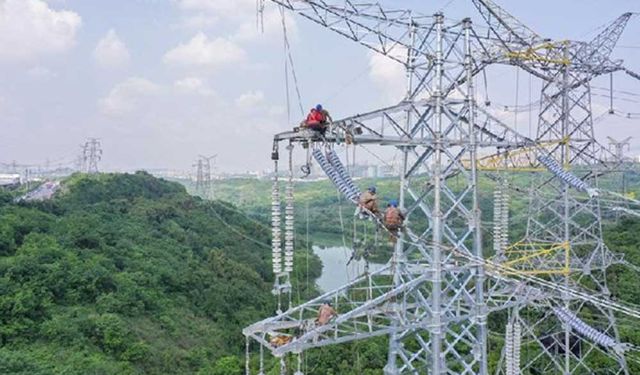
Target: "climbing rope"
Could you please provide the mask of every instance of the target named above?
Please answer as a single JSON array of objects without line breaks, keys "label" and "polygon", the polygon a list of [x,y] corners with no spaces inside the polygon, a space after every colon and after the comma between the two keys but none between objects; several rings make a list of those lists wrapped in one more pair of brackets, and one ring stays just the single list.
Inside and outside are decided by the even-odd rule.
[{"label": "climbing rope", "polygon": [[245,349],[245,375],[250,375],[250,354],[249,345],[250,347],[249,337],[247,336],[245,342],[246,340]]},{"label": "climbing rope", "polygon": [[297,77],[294,61],[291,53],[291,49],[288,36],[288,32],[286,24],[286,18],[284,9],[281,5],[279,8],[281,16],[281,21],[283,32],[283,37],[285,57],[285,72],[286,76],[285,81],[287,93],[286,94],[287,100],[288,118],[290,123],[290,110],[289,87],[289,66],[291,70],[291,76],[293,79],[298,102],[299,110],[300,108],[301,117],[304,117],[304,110],[302,104],[302,100]]}]

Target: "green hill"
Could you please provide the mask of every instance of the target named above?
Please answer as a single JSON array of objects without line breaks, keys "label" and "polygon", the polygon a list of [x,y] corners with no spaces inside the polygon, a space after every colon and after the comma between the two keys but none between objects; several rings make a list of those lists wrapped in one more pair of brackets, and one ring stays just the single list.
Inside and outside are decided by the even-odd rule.
[{"label": "green hill", "polygon": [[56,374],[240,374],[242,368],[238,357],[244,345],[241,327],[268,315],[274,310],[271,283],[269,229],[246,217],[232,206],[219,202],[206,202],[188,195],[182,186],[155,178],[145,173],[122,175],[72,176],[56,198],[48,202],[15,205],[6,193],[0,196],[0,373],[33,375]]}]

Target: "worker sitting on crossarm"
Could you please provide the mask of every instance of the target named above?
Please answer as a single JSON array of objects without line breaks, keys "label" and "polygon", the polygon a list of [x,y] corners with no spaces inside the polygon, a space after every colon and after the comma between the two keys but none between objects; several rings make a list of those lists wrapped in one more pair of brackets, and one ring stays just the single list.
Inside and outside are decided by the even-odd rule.
[{"label": "worker sitting on crossarm", "polygon": [[398,203],[396,200],[392,200],[388,205],[384,215],[384,224],[386,228],[390,233],[390,240],[395,244],[398,234],[398,232],[402,227],[405,217],[404,215],[398,207]]},{"label": "worker sitting on crossarm", "polygon": [[315,322],[317,326],[326,325],[330,320],[338,315],[332,306],[331,301],[327,300],[321,305],[318,311],[318,316]]},{"label": "worker sitting on crossarm", "polygon": [[368,215],[371,214],[377,217],[380,213],[378,206],[378,199],[375,186],[370,186],[366,191],[362,193],[359,199],[358,206],[358,213],[360,218],[364,218]]},{"label": "worker sitting on crossarm", "polygon": [[316,105],[316,107],[312,108],[309,113],[306,120],[302,123],[302,127],[305,127],[314,130],[318,131],[322,134],[326,133],[327,126],[329,122],[332,122],[332,119],[329,113],[323,108],[321,104]]}]

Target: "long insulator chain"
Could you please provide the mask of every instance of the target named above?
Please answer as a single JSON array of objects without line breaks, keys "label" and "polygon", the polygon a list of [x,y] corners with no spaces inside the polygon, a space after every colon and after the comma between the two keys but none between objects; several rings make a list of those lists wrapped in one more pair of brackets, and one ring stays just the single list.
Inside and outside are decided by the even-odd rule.
[{"label": "long insulator chain", "polygon": [[506,370],[506,375],[517,375],[513,373],[513,366],[514,362],[513,353],[513,323],[509,322],[506,326],[505,339],[505,348]]},{"label": "long insulator chain", "polygon": [[517,321],[511,321],[506,325],[505,340],[505,348],[506,370],[506,375],[520,375],[520,362],[521,340],[521,324]]},{"label": "long insulator chain", "polygon": [[496,185],[496,188],[494,192],[494,226],[493,230],[494,244],[494,250],[496,254],[504,254],[509,244],[509,203],[508,182],[505,178],[501,178]]},{"label": "long insulator chain", "polygon": [[521,374],[520,367],[521,362],[520,359],[522,339],[522,330],[520,322],[516,321],[514,324],[513,333],[513,368],[514,374]]},{"label": "long insulator chain", "polygon": [[502,206],[502,191],[498,182],[494,191],[493,223],[493,245],[495,254],[499,255],[504,253],[501,248],[501,243],[502,233],[503,229],[501,225]]},{"label": "long insulator chain", "polygon": [[318,163],[321,168],[342,194],[348,199],[356,203],[359,195],[358,193],[353,191],[349,186],[347,182],[343,180],[332,164],[328,161],[326,157],[320,149],[314,149],[312,153],[313,156]]},{"label": "long insulator chain", "polygon": [[289,176],[286,188],[285,227],[285,236],[284,259],[284,272],[289,273],[293,272],[294,244],[294,198],[293,193],[294,189],[293,184],[293,144],[286,147],[289,151]]},{"label": "long insulator chain", "polygon": [[299,353],[297,355],[297,371],[293,374],[296,375],[304,375],[304,373],[302,371],[302,355],[303,354]]},{"label": "long insulator chain", "polygon": [[346,184],[348,188],[350,195],[349,199],[357,199],[361,193],[359,189],[355,184],[352,179],[350,175],[341,161],[335,150],[331,149],[327,151],[327,158],[330,163],[334,168],[340,177]]},{"label": "long insulator chain", "polygon": [[279,186],[278,167],[278,162],[276,159],[274,169],[274,173],[272,191],[272,210],[271,214],[272,218],[272,265],[274,274],[276,275],[282,272],[282,265],[281,220],[281,203]]},{"label": "long insulator chain", "polygon": [[554,159],[548,155],[541,155],[536,159],[542,164],[554,175],[567,184],[580,191],[583,191],[589,194],[590,197],[594,197],[598,195],[598,191],[588,186],[586,183],[576,176],[564,170],[560,164]]},{"label": "long insulator chain", "polygon": [[506,178],[501,181],[502,185],[501,187],[502,193],[501,197],[502,201],[502,206],[501,219],[500,217],[502,230],[500,241],[501,241],[501,247],[504,252],[507,249],[509,244],[509,203],[510,197],[509,192],[508,181]]},{"label": "long insulator chain", "polygon": [[554,308],[553,310],[556,316],[563,322],[570,326],[581,335],[594,342],[604,347],[613,348],[618,347],[616,340],[605,334],[588,325],[574,314],[571,312],[563,308]]}]

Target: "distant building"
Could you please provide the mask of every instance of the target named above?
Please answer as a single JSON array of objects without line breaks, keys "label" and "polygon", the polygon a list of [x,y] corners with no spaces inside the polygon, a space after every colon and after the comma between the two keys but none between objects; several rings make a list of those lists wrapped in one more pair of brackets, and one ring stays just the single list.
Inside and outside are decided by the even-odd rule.
[{"label": "distant building", "polygon": [[19,185],[21,182],[21,178],[20,174],[0,174],[0,186],[12,186]]}]

